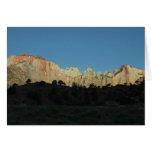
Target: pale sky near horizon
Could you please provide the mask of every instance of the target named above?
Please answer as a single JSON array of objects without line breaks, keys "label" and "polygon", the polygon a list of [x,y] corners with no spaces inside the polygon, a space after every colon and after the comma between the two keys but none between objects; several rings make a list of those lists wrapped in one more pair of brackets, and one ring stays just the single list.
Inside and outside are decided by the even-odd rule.
[{"label": "pale sky near horizon", "polygon": [[112,72],[115,69],[120,68],[121,65],[128,64],[144,70],[144,63],[145,33],[145,28],[143,27],[131,28],[127,27],[121,28],[92,27],[94,28],[89,27],[85,28],[86,27],[56,27],[49,28],[44,27],[42,28],[38,27],[34,28],[22,27],[9,27],[7,30],[7,56],[15,55],[19,55],[23,53],[29,53],[35,55],[39,55],[50,61],[57,63],[61,68],[72,67],[78,67],[82,74],[89,66],[97,73],[99,70],[103,73],[108,70]]}]

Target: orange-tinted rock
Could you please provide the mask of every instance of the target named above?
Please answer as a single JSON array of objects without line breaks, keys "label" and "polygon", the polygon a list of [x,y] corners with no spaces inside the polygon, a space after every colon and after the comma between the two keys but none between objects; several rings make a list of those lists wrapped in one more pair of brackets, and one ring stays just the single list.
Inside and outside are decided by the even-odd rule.
[{"label": "orange-tinted rock", "polygon": [[[13,67],[17,67],[13,69],[20,69],[20,73],[22,73],[22,75],[20,75],[20,77],[22,76],[25,82],[25,78],[31,79],[32,82],[41,81],[49,82],[50,83],[54,80],[60,80],[65,81],[66,85],[71,86],[74,82],[80,85],[88,87],[92,84],[96,85],[97,86],[104,86],[109,84],[115,86],[113,85],[122,84],[133,84],[139,79],[144,77],[144,70],[138,69],[134,67],[132,67],[128,65],[124,65],[119,69],[114,70],[114,72],[112,73],[108,71],[106,72],[102,75],[99,71],[96,76],[95,72],[90,68],[88,68],[82,75],[81,73],[77,67],[73,67],[64,69],[62,69],[55,63],[46,60],[42,57],[29,54],[24,54],[20,56],[12,56],[7,59],[7,67],[9,68],[15,66]],[[25,76],[23,76],[24,72]]]}]

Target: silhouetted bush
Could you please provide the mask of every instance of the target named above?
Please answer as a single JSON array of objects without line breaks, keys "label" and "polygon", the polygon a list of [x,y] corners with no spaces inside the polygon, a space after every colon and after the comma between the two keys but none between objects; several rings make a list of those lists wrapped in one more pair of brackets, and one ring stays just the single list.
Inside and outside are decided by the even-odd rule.
[{"label": "silhouetted bush", "polygon": [[55,80],[53,80],[52,83],[53,86],[57,86],[57,81]]},{"label": "silhouetted bush", "polygon": [[47,82],[41,81],[38,83],[40,86],[44,86],[46,83]]},{"label": "silhouetted bush", "polygon": [[8,93],[9,95],[17,93],[16,92],[16,87],[19,86],[15,83],[16,84],[12,84],[14,85],[9,88],[8,89]]},{"label": "silhouetted bush", "polygon": [[96,87],[93,83],[91,84],[90,84],[89,88],[95,88]]},{"label": "silhouetted bush", "polygon": [[28,79],[26,82],[27,84],[30,83],[31,83],[31,79]]},{"label": "silhouetted bush", "polygon": [[64,86],[65,86],[65,82],[64,82],[61,80],[59,80],[58,83],[59,85]]},{"label": "silhouetted bush", "polygon": [[72,84],[72,88],[77,88],[78,86],[74,81]]}]

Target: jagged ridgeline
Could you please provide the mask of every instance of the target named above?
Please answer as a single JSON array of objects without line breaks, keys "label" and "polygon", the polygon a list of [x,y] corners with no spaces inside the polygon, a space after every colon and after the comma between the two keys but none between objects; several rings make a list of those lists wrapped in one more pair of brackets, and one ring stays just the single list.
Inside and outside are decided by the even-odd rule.
[{"label": "jagged ridgeline", "polygon": [[119,84],[123,84],[127,85],[139,83],[143,81],[144,81],[144,70],[140,69],[138,69],[129,65],[124,65],[119,68],[120,69],[115,69],[112,74],[109,70],[103,74],[99,72],[98,71],[97,76],[91,67],[87,68],[82,74],[77,67],[72,67],[64,69],[61,69],[58,64],[46,60],[42,57],[24,53],[25,54],[10,56],[7,60],[7,86],[9,87],[16,83],[16,84],[21,85],[25,84],[28,79],[32,80],[31,81],[31,82],[35,82],[44,81],[48,83],[52,83],[53,80],[58,80],[56,81],[62,80],[68,86],[72,86],[73,82],[74,83],[80,86],[84,86],[88,87],[92,84],[100,87],[108,85],[115,86]]}]

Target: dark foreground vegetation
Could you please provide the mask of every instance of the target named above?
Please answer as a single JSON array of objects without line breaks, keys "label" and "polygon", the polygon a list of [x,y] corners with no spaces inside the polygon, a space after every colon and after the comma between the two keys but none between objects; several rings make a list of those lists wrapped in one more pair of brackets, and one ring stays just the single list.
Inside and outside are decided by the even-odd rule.
[{"label": "dark foreground vegetation", "polygon": [[78,86],[74,83],[72,87],[66,86],[64,82],[60,80],[58,82],[54,80],[51,85],[42,81],[41,82],[31,83],[29,79],[26,84],[21,86],[14,84],[12,87],[8,88],[8,109],[7,113],[8,113],[7,119],[8,125],[144,125],[144,82],[137,85],[119,85],[115,86],[95,87],[92,83],[89,88]]}]

